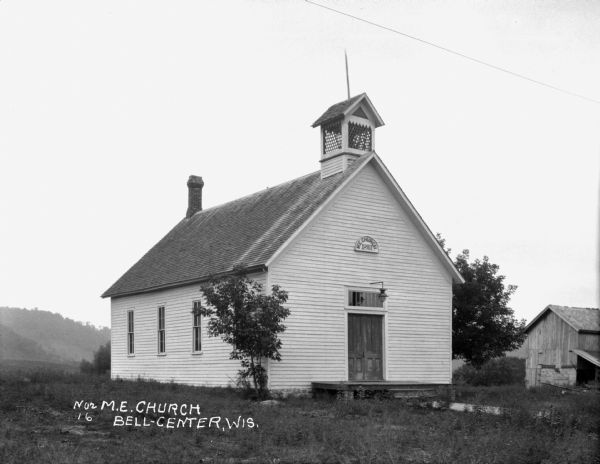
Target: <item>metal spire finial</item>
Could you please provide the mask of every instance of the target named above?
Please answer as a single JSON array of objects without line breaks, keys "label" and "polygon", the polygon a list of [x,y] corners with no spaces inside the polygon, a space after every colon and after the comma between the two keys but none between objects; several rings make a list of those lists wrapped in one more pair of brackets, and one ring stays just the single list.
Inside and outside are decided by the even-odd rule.
[{"label": "metal spire finial", "polygon": [[347,96],[349,100],[350,98],[350,92],[349,77],[348,64],[348,60],[346,50],[344,50],[345,58],[346,75],[347,87]]}]

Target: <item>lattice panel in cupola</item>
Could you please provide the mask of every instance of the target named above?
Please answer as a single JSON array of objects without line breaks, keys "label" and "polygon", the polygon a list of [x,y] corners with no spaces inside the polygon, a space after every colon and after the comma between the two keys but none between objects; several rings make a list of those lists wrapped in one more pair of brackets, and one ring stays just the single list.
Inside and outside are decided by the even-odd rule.
[{"label": "lattice panel in cupola", "polygon": [[361,150],[370,151],[372,146],[372,138],[371,127],[351,122],[348,124],[349,130],[349,147],[352,148]]},{"label": "lattice panel in cupola", "polygon": [[338,121],[322,126],[323,134],[323,153],[325,154],[338,149],[342,149],[342,138],[341,121]]}]

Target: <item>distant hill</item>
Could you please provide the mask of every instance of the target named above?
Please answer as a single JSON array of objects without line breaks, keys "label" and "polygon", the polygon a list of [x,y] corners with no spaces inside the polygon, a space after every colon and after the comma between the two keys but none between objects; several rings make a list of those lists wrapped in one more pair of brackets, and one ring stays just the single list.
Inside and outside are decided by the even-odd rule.
[{"label": "distant hill", "polygon": [[110,328],[98,328],[65,318],[62,315],[36,309],[31,310],[18,308],[0,307],[0,360],[21,360],[60,363],[67,363],[78,362],[82,359],[92,360],[94,351],[110,340]]},{"label": "distant hill", "polygon": [[23,337],[4,325],[0,325],[0,360],[34,360],[52,362],[60,362],[61,360],[58,356],[46,351],[36,342],[30,339]]}]

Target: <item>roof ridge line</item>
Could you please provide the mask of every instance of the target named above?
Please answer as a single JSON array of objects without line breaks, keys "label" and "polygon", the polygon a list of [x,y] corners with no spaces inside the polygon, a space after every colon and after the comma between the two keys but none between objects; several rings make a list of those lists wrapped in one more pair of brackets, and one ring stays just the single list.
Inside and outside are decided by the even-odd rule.
[{"label": "roof ridge line", "polygon": [[576,306],[558,305],[551,304],[547,306],[550,306],[560,308],[574,309],[591,310],[600,310],[600,308],[590,307],[580,307]]},{"label": "roof ridge line", "polygon": [[[246,250],[244,254],[240,257],[239,261],[243,263],[245,257],[251,254],[262,242],[263,238],[268,237],[273,231],[277,229],[280,224],[290,219],[289,218],[288,214],[284,214],[277,219],[255,242],[251,247]],[[298,196],[288,210],[288,213],[295,210],[299,205],[305,201],[305,198],[301,196]],[[328,198],[338,189],[334,189],[335,190],[331,192],[325,197]],[[293,180],[293,181],[301,179],[308,176],[306,175]],[[309,175],[311,175],[321,172],[317,171]],[[310,219],[308,218],[303,222],[306,222]],[[342,174],[343,176],[343,172],[335,174]],[[356,170],[360,169],[359,165]],[[284,185],[284,183],[278,185]]]},{"label": "roof ridge line", "polygon": [[266,265],[267,267],[278,258],[279,254],[292,243],[305,227],[313,221],[334,197],[348,185],[348,184],[366,164],[372,160],[375,155],[375,151],[372,151],[367,154],[360,155],[354,163],[347,170],[328,177],[328,178],[340,175],[344,176],[351,170],[348,176],[340,182],[340,184],[335,187],[320,204],[296,229],[271,255],[266,261]]},{"label": "roof ridge line", "polygon": [[256,195],[260,194],[266,191],[271,189],[280,187],[286,184],[289,184],[309,176],[314,175],[320,172],[319,170],[312,172],[284,182],[268,187],[262,189],[235,199],[209,207],[197,212],[192,216],[189,219],[201,213],[225,206],[226,205],[244,200]]},{"label": "roof ridge line", "polygon": [[[239,259],[239,263],[243,263],[245,258],[253,252],[261,245],[264,238],[269,236],[280,224],[289,219],[287,214],[283,214],[264,232],[260,236],[244,253]],[[293,205],[289,208],[288,212],[295,209],[300,203],[304,201],[304,197],[299,197],[295,199]]]},{"label": "roof ridge line", "polygon": [[591,310],[596,311],[600,308],[595,308],[575,307],[549,304],[539,313],[527,324],[525,328],[525,332],[528,332],[530,328],[534,325],[545,315],[547,311],[553,312],[557,317],[563,321],[577,332],[587,329],[580,329],[573,324],[577,321],[571,321],[564,315],[560,312],[565,309],[570,309]]}]

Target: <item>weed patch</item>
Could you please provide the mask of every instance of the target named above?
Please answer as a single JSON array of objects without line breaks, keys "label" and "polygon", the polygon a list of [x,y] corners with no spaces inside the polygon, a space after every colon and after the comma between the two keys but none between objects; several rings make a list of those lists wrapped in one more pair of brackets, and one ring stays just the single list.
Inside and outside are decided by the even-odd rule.
[{"label": "weed patch", "polygon": [[[507,409],[501,416],[414,408],[399,400],[318,401],[308,398],[288,398],[275,407],[265,407],[254,401],[246,400],[232,389],[214,389],[148,381],[111,381],[107,376],[95,376],[69,372],[55,373],[18,373],[3,371],[0,377],[0,463],[150,462],[345,463],[539,463],[594,462],[598,445],[597,429],[599,413],[597,396],[581,396],[545,390],[529,391],[515,386],[495,387],[461,387],[457,389],[457,401],[499,406]],[[130,405],[142,400],[159,403],[198,404],[205,416],[217,415],[225,418],[252,417],[259,427],[227,430],[204,428],[113,427],[114,411],[95,411],[91,422],[78,421],[73,403],[80,400],[99,402],[103,400],[127,401]],[[158,415],[151,410],[142,416],[155,420]]]}]

